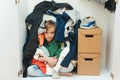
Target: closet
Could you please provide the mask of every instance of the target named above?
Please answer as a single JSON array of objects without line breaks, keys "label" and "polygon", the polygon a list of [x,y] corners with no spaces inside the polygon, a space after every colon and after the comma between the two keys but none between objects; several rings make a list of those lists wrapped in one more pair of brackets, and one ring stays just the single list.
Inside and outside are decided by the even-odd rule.
[{"label": "closet", "polygon": [[[44,0],[19,0],[17,4],[16,2],[15,4],[16,0],[11,0],[13,1],[8,0],[4,0],[0,2],[0,11],[1,9],[0,18],[0,37],[1,35],[0,44],[0,49],[1,47],[0,54],[0,62],[2,63],[0,66],[0,72],[1,74],[0,79],[3,80],[21,80],[22,76],[18,74],[22,72],[22,57],[23,53],[22,52],[23,46],[25,42],[26,34],[26,30],[25,19],[29,13],[30,14],[33,10],[35,5]],[[60,2],[66,2],[73,6],[73,8],[79,11],[81,20],[87,16],[94,16],[97,26],[98,26],[102,29],[101,54],[100,63],[101,61],[100,68],[101,66],[101,71],[104,71],[108,73],[114,77],[114,80],[119,80],[120,78],[120,68],[120,62],[119,64],[120,56],[120,48],[119,50],[120,44],[120,36],[119,38],[120,31],[119,33],[120,27],[119,28],[120,22],[120,15],[119,17],[120,11],[120,1],[117,1],[116,8],[116,13],[112,13],[106,9],[104,7],[104,3],[95,2],[97,1],[95,0],[55,0],[53,1]],[[50,1],[52,0],[48,0],[46,1]]]}]

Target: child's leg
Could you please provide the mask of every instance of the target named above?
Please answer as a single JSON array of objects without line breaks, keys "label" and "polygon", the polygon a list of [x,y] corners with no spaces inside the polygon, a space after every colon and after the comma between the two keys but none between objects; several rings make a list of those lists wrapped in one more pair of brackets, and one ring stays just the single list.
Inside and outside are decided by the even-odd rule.
[{"label": "child's leg", "polygon": [[70,76],[74,75],[70,72],[66,72],[68,73],[59,73],[60,76]]},{"label": "child's leg", "polygon": [[56,79],[59,78],[59,74],[61,76],[70,76],[74,75],[70,72],[74,69],[74,66],[71,62],[68,67],[63,67],[61,66],[59,70],[59,72],[54,71],[53,76],[52,74],[52,78]]},{"label": "child's leg", "polygon": [[71,72],[74,68],[74,66],[71,62],[68,67],[62,67],[62,65],[59,71],[59,72],[64,73]]},{"label": "child's leg", "polygon": [[74,68],[74,66],[71,62],[68,67],[61,67],[59,71],[60,72],[59,75],[64,76],[72,76],[71,70],[72,71]]},{"label": "child's leg", "polygon": [[61,51],[60,56],[58,60],[58,61],[53,70],[53,73],[52,78],[56,79],[59,78],[59,69],[62,67],[60,65],[63,60],[68,53],[70,48],[69,49],[69,44],[68,46],[64,48],[62,52]]},{"label": "child's leg", "polygon": [[29,66],[27,70],[28,76],[34,76],[38,77],[38,76],[42,77],[47,76],[51,76],[49,75],[43,74],[40,69],[39,69],[37,65],[32,65],[30,66]]},{"label": "child's leg", "polygon": [[59,70],[61,66],[60,65],[63,60],[68,53],[70,48],[67,46],[67,48],[66,46],[60,54],[60,56],[57,63],[54,68],[54,69],[57,73],[58,71]]}]

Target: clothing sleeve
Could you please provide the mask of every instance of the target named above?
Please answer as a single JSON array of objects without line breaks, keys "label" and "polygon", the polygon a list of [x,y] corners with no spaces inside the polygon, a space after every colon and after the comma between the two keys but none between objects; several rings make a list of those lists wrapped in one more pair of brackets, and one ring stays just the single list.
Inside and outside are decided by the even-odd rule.
[{"label": "clothing sleeve", "polygon": [[55,53],[55,55],[58,59],[62,50],[60,49],[62,48],[58,48]]},{"label": "clothing sleeve", "polygon": [[55,57],[59,58],[59,56],[62,50],[61,47],[60,43],[55,41],[53,41],[48,45],[45,47],[48,49],[50,56],[48,57],[52,57],[57,56]]},{"label": "clothing sleeve", "polygon": [[62,51],[61,47],[61,43],[60,42],[56,42],[58,48],[57,49],[55,53],[55,55],[58,59],[60,55],[60,54]]}]

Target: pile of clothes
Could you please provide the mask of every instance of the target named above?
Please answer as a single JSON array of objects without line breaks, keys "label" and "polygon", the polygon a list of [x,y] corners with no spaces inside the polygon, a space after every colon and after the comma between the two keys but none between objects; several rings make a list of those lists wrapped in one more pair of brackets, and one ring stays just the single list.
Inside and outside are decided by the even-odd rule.
[{"label": "pile of clothes", "polygon": [[22,61],[25,68],[24,68],[25,70],[23,74],[23,77],[26,76],[26,71],[28,66],[31,65],[31,60],[33,57],[35,53],[38,46],[38,34],[41,34],[45,32],[46,31],[44,27],[44,22],[48,20],[52,20],[56,22],[57,24],[57,29],[55,39],[55,40],[65,43],[63,42],[69,41],[70,43],[70,50],[64,59],[61,64],[61,66],[68,67],[68,66],[72,59],[77,60],[77,45],[78,29],[80,26],[81,21],[79,16],[79,12],[78,11],[73,9],[73,8],[70,4],[66,3],[57,3],[54,1],[43,1],[41,2],[35,6],[33,11],[28,15],[25,21],[26,25],[27,34],[26,39],[26,41],[23,47],[23,61]]}]

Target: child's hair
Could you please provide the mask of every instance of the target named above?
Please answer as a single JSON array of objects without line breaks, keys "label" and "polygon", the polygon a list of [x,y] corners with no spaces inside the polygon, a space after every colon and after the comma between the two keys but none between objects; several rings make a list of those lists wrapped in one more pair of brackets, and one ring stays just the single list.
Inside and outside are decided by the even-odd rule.
[{"label": "child's hair", "polygon": [[45,21],[45,26],[46,30],[47,30],[52,27],[55,27],[55,31],[57,27],[56,24],[56,22],[51,20],[47,20],[49,21]]}]

